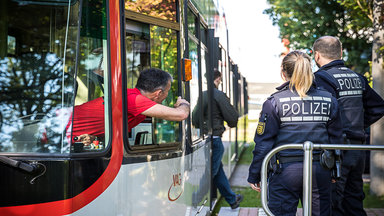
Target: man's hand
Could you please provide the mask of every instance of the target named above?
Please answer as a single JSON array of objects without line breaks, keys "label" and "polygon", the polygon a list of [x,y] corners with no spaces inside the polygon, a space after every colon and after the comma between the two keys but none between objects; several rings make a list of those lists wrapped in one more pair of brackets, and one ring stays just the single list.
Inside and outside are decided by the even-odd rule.
[{"label": "man's hand", "polygon": [[185,105],[189,107],[190,104],[189,103],[187,100],[183,99],[179,96],[175,104],[174,105],[175,108],[180,106],[181,105],[185,104]]},{"label": "man's hand", "polygon": [[103,77],[104,75],[104,70],[102,69],[97,69],[93,70],[94,73],[98,75]]},{"label": "man's hand", "polygon": [[252,189],[258,192],[261,192],[260,183],[255,184],[253,183],[249,183]]},{"label": "man's hand", "polygon": [[87,134],[83,134],[83,135],[78,136],[78,140],[79,140],[86,146],[90,145],[95,139],[97,137],[92,135]]}]

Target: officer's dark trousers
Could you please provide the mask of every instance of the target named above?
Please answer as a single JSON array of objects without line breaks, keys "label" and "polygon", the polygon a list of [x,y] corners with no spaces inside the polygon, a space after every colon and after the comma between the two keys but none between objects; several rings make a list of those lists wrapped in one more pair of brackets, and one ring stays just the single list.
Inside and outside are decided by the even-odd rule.
[{"label": "officer's dark trousers", "polygon": [[[295,216],[297,210],[299,199],[303,202],[302,198],[303,192],[303,162],[292,162],[284,164],[280,174],[273,174],[269,179],[268,196],[268,205],[273,214],[279,216]],[[313,161],[312,178],[312,215],[316,215],[329,216],[331,207],[330,199],[331,197],[331,175],[330,171],[323,168],[318,161]]]},{"label": "officer's dark trousers", "polygon": [[353,151],[349,150],[343,152],[343,156],[341,174],[341,179],[336,182],[332,184],[332,215],[338,216],[345,215],[351,216],[355,215],[358,216],[362,216],[367,215],[363,208],[363,201],[365,197],[363,190],[363,184],[362,175],[364,170],[365,162],[365,151]]}]

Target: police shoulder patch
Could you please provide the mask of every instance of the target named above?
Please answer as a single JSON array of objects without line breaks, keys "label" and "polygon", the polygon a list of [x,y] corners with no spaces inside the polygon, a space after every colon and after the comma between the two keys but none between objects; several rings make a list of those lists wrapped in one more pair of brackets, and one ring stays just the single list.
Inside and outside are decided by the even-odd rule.
[{"label": "police shoulder patch", "polygon": [[262,135],[264,133],[265,129],[265,122],[261,122],[259,121],[256,132],[257,132],[258,135]]}]

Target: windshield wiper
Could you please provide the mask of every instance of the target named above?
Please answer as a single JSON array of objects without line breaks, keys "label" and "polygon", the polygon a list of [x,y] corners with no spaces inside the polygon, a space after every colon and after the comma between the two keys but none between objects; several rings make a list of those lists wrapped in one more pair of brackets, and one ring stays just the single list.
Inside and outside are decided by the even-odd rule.
[{"label": "windshield wiper", "polygon": [[4,156],[0,156],[0,162],[2,162],[13,167],[21,169],[30,173],[31,173],[37,169],[37,166],[33,164],[31,164],[24,162],[12,159],[9,158]]}]

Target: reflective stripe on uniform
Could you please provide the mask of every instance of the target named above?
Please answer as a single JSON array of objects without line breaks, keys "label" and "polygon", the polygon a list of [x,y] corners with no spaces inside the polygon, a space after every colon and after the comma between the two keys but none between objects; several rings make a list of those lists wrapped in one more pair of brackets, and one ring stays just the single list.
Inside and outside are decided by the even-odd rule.
[{"label": "reflective stripe on uniform", "polygon": [[338,78],[345,78],[354,77],[358,77],[358,75],[353,73],[343,73],[341,74],[333,74],[333,77]]},{"label": "reflective stripe on uniform", "polygon": [[279,119],[283,122],[303,122],[320,121],[327,122],[329,119],[329,117],[325,116],[296,116],[292,117],[282,117]]},{"label": "reflective stripe on uniform", "polygon": [[339,96],[343,96],[354,95],[362,95],[363,91],[361,90],[354,90],[352,91],[341,91],[339,92]]},{"label": "reflective stripe on uniform", "polygon": [[303,100],[310,101],[314,100],[319,101],[326,101],[331,102],[331,98],[327,97],[316,96],[310,97],[312,96],[308,96],[306,97],[302,97],[304,98],[298,97],[289,97],[279,98],[280,103],[281,102],[296,101],[301,101]]}]

